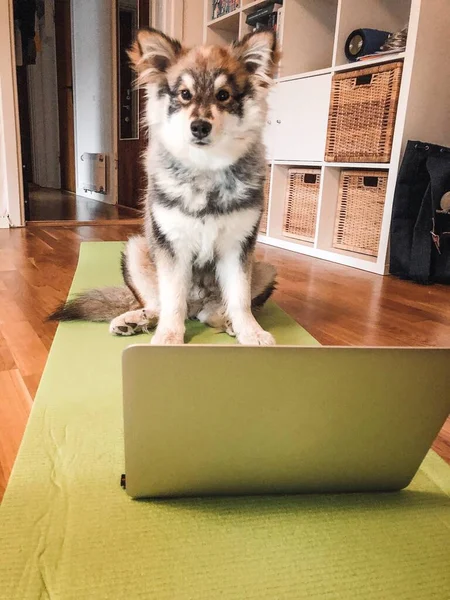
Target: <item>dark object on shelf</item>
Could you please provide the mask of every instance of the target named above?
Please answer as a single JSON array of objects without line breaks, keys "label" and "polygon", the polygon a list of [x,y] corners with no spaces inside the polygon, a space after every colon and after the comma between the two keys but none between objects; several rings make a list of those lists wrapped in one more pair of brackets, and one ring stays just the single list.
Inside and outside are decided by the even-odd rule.
[{"label": "dark object on shelf", "polygon": [[353,31],[348,37],[345,44],[345,55],[350,62],[354,62],[363,56],[375,53],[377,51],[384,45],[391,34],[391,32],[377,30],[375,29],[362,28]]},{"label": "dark object on shelf", "polygon": [[400,52],[406,50],[406,45],[408,33],[408,26],[406,26],[399,31],[392,34],[389,37],[381,48],[381,52],[392,51],[396,51]]},{"label": "dark object on shelf", "polygon": [[450,284],[450,205],[448,201],[450,188],[450,148],[409,140],[398,176],[394,199],[390,238],[390,273],[402,279],[412,280],[420,284],[443,283]]},{"label": "dark object on shelf", "polygon": [[270,28],[268,23],[266,24],[267,23],[258,22],[253,28],[253,32],[266,30]]},{"label": "dark object on shelf", "polygon": [[276,10],[276,5],[281,5],[281,2],[272,2],[262,7],[248,15],[246,19],[246,24],[251,26],[255,26],[258,22],[262,22],[266,24],[268,19],[272,13]]},{"label": "dark object on shelf", "polygon": [[332,162],[389,162],[390,158],[402,72],[402,61],[397,61],[392,63],[335,74],[333,78],[329,113],[325,160]]},{"label": "dark object on shelf", "polygon": [[278,11],[276,10],[270,14],[268,18],[267,23],[263,26],[259,21],[257,24],[255,28],[256,30],[260,29],[264,29],[273,31],[277,31],[277,29]]}]

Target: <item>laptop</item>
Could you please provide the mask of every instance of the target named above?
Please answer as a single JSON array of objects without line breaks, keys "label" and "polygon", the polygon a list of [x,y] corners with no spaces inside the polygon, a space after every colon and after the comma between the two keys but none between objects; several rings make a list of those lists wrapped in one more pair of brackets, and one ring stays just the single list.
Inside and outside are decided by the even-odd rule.
[{"label": "laptop", "polygon": [[132,345],[125,350],[123,356],[123,384],[125,463],[124,487],[131,497],[164,497],[394,491],[402,489],[409,484],[450,412],[450,349],[406,348],[187,346],[158,347],[149,345]]}]

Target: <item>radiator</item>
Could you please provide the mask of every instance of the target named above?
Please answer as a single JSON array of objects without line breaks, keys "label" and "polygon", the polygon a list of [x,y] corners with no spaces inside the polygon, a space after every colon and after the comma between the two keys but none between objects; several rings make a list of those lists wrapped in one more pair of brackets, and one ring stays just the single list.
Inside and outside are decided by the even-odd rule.
[{"label": "radiator", "polygon": [[85,153],[80,157],[84,164],[84,169],[82,177],[82,186],[85,192],[89,191],[103,194],[107,194],[107,187],[106,183],[107,179],[107,164],[106,155],[101,153]]}]

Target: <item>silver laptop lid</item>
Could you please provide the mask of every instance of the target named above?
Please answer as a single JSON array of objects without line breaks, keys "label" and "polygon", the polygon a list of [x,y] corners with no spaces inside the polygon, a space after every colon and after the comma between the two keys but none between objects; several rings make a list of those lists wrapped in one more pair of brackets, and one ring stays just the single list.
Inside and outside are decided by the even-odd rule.
[{"label": "silver laptop lid", "polygon": [[124,427],[127,492],[134,497],[149,497],[355,491],[400,489],[408,485],[450,411],[450,349],[424,349],[297,347],[266,348],[203,346],[156,347],[149,345],[136,345],[125,349],[123,356]]}]

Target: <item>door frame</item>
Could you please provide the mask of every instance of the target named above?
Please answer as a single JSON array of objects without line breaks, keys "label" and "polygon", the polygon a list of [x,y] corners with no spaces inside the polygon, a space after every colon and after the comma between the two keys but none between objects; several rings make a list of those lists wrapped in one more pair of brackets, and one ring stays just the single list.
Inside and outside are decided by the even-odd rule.
[{"label": "door frame", "polygon": [[183,26],[184,0],[151,0],[151,5],[152,23],[155,23],[155,27],[161,30],[168,35],[177,39],[181,40],[183,36]]},{"label": "door frame", "polygon": [[[73,30],[72,21],[73,19],[72,8],[74,0],[53,0],[54,14],[55,54],[56,52],[56,85],[58,116],[58,127],[59,157],[59,168],[61,189],[70,193],[76,194],[76,185],[77,181],[76,164],[77,166],[75,143],[75,132],[74,81],[73,48]],[[61,75],[61,63],[58,57],[59,46],[62,37],[66,37],[61,32],[57,33],[57,25],[58,21],[57,16],[57,4],[59,4],[59,12],[62,4],[68,4],[70,30],[69,34],[70,40],[71,85],[72,107],[72,129],[71,134],[73,138],[73,185],[73,189],[63,188],[63,172],[65,172],[65,179],[70,179],[67,175],[67,154],[65,158],[64,168],[61,158],[62,154],[61,149],[63,145],[68,145],[68,133],[62,133],[61,110],[62,103],[61,100],[61,83],[60,79]],[[64,142],[62,136],[67,136]],[[59,18],[62,14],[58,12]],[[65,85],[63,89],[67,89]]]},{"label": "door frame", "polygon": [[19,119],[14,40],[13,5],[13,0],[0,0],[1,12],[6,13],[7,19],[0,19],[0,119],[2,123],[3,135],[0,135],[0,176],[1,194],[6,196],[6,206],[11,226],[20,227],[25,224],[24,213],[24,197]]},{"label": "door frame", "polygon": [[118,144],[119,140],[118,131],[118,126],[116,122],[118,111],[118,104],[119,100],[117,91],[118,81],[118,67],[116,58],[117,50],[117,30],[118,26],[117,19],[117,0],[111,0],[112,10],[112,62],[112,97],[113,131],[113,157],[111,168],[113,168],[113,183],[114,187],[113,198],[113,204],[118,205]]}]

